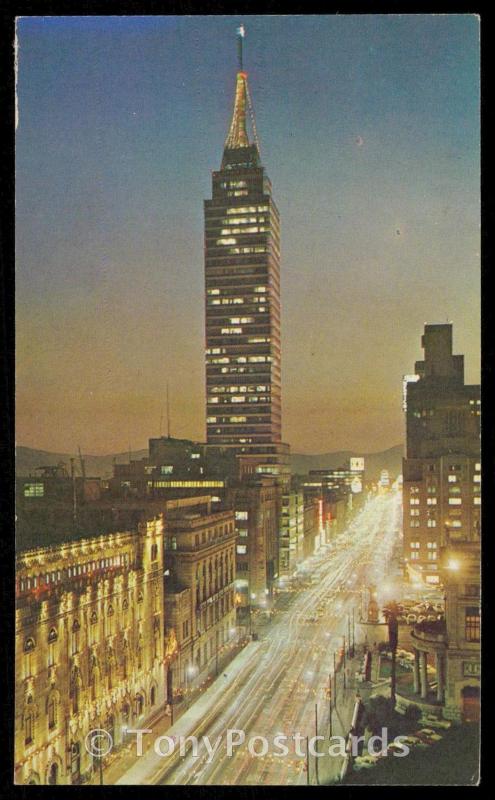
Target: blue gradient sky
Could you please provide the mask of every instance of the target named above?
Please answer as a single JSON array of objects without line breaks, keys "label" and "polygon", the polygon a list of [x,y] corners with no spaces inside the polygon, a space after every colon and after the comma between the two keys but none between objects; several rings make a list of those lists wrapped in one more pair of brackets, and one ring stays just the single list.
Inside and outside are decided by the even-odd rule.
[{"label": "blue gradient sky", "polygon": [[[148,437],[158,435],[167,379],[170,383],[172,435],[204,438],[203,200],[210,194],[210,172],[219,166],[232,105],[236,64],[235,17],[31,17],[18,21],[17,246],[17,443],[53,450],[101,453],[145,446]],[[369,451],[402,441],[401,380],[421,355],[420,338],[424,322],[453,320],[455,350],[466,354],[467,380],[479,381],[479,25],[475,16],[246,16],[245,59],[265,166],[272,180],[282,222],[283,435],[296,451],[314,452],[346,448]]]}]

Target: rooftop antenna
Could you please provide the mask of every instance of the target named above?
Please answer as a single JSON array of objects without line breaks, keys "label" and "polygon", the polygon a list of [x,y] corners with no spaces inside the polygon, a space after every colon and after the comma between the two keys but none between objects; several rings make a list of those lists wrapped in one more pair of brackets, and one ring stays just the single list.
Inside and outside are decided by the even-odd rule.
[{"label": "rooftop antenna", "polygon": [[242,24],[237,28],[237,38],[238,60],[238,71],[241,72],[243,71],[243,40],[245,36],[245,30]]},{"label": "rooftop antenna", "polygon": [[166,402],[167,420],[167,438],[170,439],[170,416],[169,395],[169,383],[167,380],[166,389],[166,398],[167,404]]}]

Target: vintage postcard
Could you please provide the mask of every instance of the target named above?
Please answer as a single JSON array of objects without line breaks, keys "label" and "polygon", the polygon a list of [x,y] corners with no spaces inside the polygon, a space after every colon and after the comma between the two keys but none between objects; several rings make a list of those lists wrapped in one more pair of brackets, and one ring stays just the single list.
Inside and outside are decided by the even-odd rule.
[{"label": "vintage postcard", "polygon": [[470,785],[479,783],[481,470],[480,443],[480,321],[479,18],[472,14],[363,15],[133,16],[24,16],[16,20],[16,511],[14,784],[77,786],[154,785],[240,786]]}]

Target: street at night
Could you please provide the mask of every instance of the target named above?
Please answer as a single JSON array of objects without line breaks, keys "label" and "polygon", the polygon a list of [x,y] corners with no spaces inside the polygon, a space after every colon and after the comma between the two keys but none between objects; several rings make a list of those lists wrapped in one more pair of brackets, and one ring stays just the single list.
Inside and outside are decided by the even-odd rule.
[{"label": "street at night", "polygon": [[[369,584],[383,582],[388,574],[393,546],[399,534],[401,509],[399,492],[370,499],[346,532],[338,548],[326,549],[305,565],[313,583],[311,587],[297,590],[287,608],[277,613],[270,623],[259,626],[260,641],[251,645],[252,653],[248,661],[244,661],[236,679],[214,710],[214,718],[210,720],[212,709],[203,707],[193,721],[194,705],[190,709],[186,726],[183,719],[167,732],[169,736],[196,735],[200,744],[198,758],[193,758],[191,752],[181,758],[177,750],[171,757],[159,757],[153,751],[137,759],[133,753],[134,766],[120,778],[119,783],[208,784],[297,784],[306,782],[305,761],[293,752],[284,757],[270,755],[254,757],[241,745],[230,758],[226,753],[225,738],[228,729],[242,729],[247,737],[262,735],[271,741],[279,733],[291,736],[298,731],[303,737],[314,735],[316,702],[319,710],[319,732],[328,730],[328,702],[325,698],[330,675],[333,671],[333,653],[339,654],[349,630],[349,618],[354,608],[355,623],[360,615],[362,590]],[[212,742],[222,735],[222,742],[209,764],[207,751],[201,745],[201,736],[208,736]],[[332,733],[346,736],[350,719],[342,719],[338,704]],[[355,696],[356,685],[352,675],[345,693],[342,686],[343,676],[342,671],[338,675],[338,697]],[[338,772],[340,759],[331,757],[318,766],[321,773],[333,761],[331,771]],[[227,674],[239,669],[235,660],[227,669]]]}]

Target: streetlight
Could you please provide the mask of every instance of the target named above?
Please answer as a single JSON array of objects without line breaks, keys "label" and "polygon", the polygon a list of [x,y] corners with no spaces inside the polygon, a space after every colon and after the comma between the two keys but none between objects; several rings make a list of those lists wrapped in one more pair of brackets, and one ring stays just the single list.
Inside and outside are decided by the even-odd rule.
[{"label": "streetlight", "polygon": [[188,693],[189,685],[188,677],[193,678],[197,672],[197,668],[193,664],[189,664],[186,669],[185,675],[186,681],[185,680],[186,696],[186,707],[188,707],[190,702],[188,697]]}]

